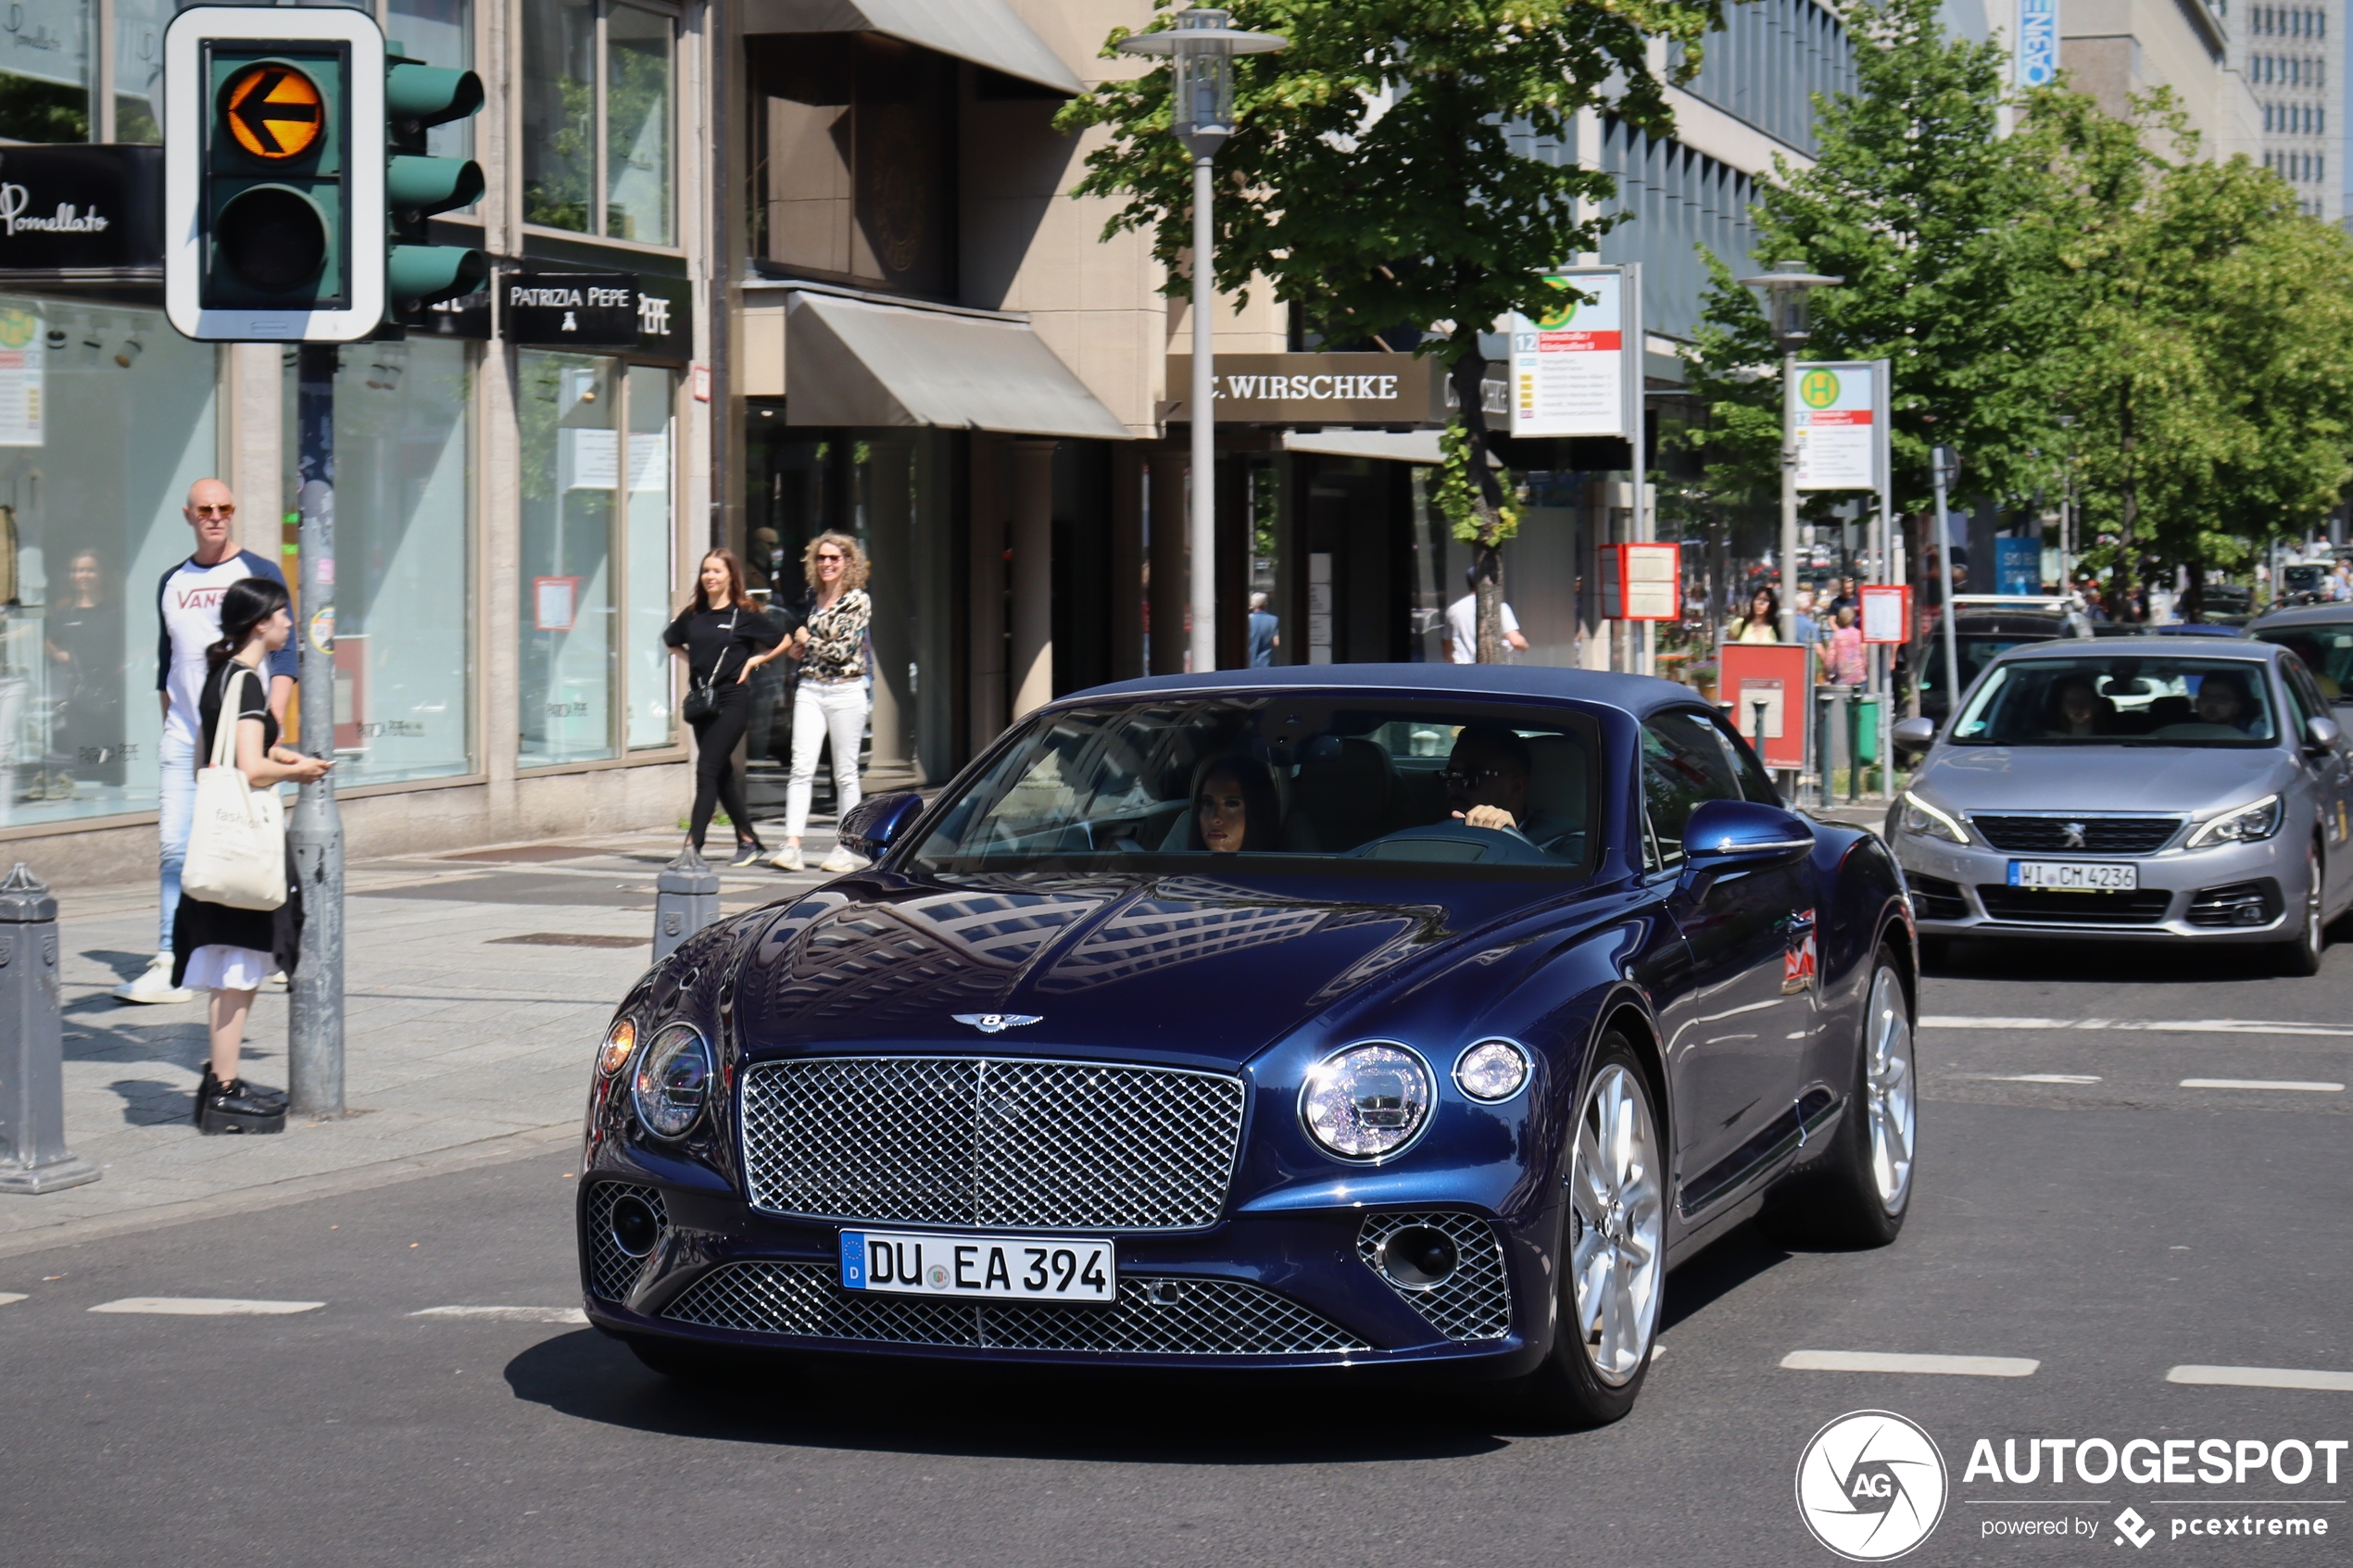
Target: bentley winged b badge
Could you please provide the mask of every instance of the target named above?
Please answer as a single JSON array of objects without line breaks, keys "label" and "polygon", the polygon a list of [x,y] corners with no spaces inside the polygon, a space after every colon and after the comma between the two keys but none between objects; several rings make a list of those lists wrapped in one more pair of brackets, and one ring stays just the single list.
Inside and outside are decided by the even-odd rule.
[{"label": "bentley winged b badge", "polygon": [[969,1025],[987,1035],[994,1035],[1010,1028],[1025,1026],[1042,1022],[1042,1016],[1013,1013],[969,1013],[951,1015],[954,1022]]}]

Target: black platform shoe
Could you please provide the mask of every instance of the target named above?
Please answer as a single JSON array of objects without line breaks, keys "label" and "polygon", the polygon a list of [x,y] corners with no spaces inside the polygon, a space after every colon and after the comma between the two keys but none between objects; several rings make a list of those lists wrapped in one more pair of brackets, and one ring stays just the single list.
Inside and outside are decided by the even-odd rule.
[{"label": "black platform shoe", "polygon": [[240,1079],[217,1087],[200,1102],[199,1127],[204,1134],[274,1134],[283,1132],[286,1110],[283,1100],[272,1101],[255,1096]]},{"label": "black platform shoe", "polygon": [[[260,1085],[240,1079],[232,1085],[243,1098],[257,1102],[269,1109],[283,1111],[288,1103],[287,1092]],[[202,1127],[204,1121],[204,1108],[208,1101],[220,1096],[223,1087],[208,1061],[192,1107],[191,1122]]]}]

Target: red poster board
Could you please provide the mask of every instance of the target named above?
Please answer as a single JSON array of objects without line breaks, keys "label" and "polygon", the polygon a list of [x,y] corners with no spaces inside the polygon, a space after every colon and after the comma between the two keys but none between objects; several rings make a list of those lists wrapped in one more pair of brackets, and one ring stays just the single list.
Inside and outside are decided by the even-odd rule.
[{"label": "red poster board", "polygon": [[1913,622],[1912,590],[1908,585],[1864,585],[1860,588],[1862,640],[1868,644],[1898,644],[1910,641]]},{"label": "red poster board", "polygon": [[1675,543],[1630,543],[1603,546],[1600,554],[1602,613],[1604,619],[1640,621],[1673,621],[1680,617],[1680,545]]},{"label": "red poster board", "polygon": [[[1735,729],[1750,742],[1768,769],[1802,770],[1806,766],[1814,668],[1813,649],[1804,645],[1724,643],[1719,649],[1718,698],[1730,704]],[[1763,736],[1756,734],[1759,704],[1763,704]]]}]

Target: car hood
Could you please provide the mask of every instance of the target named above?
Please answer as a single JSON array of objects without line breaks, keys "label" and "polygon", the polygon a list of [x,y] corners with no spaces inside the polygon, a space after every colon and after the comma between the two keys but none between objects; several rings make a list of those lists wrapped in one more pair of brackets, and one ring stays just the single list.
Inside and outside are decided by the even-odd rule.
[{"label": "car hood", "polygon": [[[1140,1052],[1203,1064],[1239,1065],[1309,1019],[1398,980],[1515,914],[1561,898],[1558,882],[1428,880],[1374,901],[1366,881],[1348,879],[987,877],[925,879],[875,875],[847,879],[770,913],[744,958],[736,1005],[741,1036],[754,1055],[859,1042],[1035,1052]],[[1036,1021],[989,1029],[956,1018],[1024,1015]]]},{"label": "car hood", "polygon": [[2283,786],[2295,763],[2281,749],[2137,746],[1939,746],[1913,787],[1941,805],[1968,811],[2205,812],[2244,802]]}]

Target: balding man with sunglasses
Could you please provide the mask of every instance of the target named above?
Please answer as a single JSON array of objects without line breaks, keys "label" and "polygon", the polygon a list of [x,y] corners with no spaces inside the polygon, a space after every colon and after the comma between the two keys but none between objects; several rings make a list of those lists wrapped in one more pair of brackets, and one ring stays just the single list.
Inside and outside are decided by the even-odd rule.
[{"label": "balding man with sunglasses", "polygon": [[[207,672],[206,647],[220,637],[220,598],[232,583],[258,577],[285,584],[277,562],[234,545],[235,496],[221,481],[205,477],[192,485],[182,512],[195,537],[190,558],[165,573],[158,588],[158,694],[164,728],[158,756],[161,920],[158,953],[140,975],[113,992],[118,998],[131,1003],[192,1002],[196,993],[171,985],[172,934],[194,809],[199,701]],[[269,658],[270,709],[282,724],[296,675],[297,653],[294,643]]]}]

